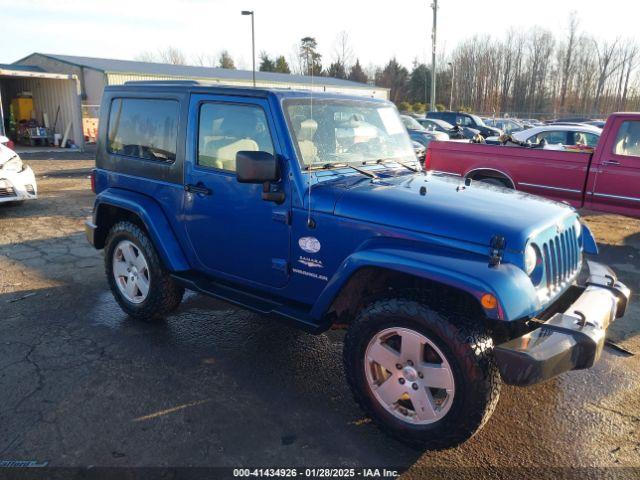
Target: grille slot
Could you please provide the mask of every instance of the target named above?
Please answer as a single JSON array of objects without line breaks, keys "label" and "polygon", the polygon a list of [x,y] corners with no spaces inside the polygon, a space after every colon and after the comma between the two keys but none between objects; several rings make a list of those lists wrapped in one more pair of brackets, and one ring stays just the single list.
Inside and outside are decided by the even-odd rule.
[{"label": "grille slot", "polygon": [[8,187],[4,188],[0,188],[0,198],[7,197],[11,197],[15,196],[15,191],[13,187]]},{"label": "grille slot", "polygon": [[581,258],[580,254],[580,250],[577,237],[573,228],[568,228],[564,232],[560,233],[542,245],[542,249],[547,288],[550,292],[560,289],[562,285],[573,278],[578,271]]}]

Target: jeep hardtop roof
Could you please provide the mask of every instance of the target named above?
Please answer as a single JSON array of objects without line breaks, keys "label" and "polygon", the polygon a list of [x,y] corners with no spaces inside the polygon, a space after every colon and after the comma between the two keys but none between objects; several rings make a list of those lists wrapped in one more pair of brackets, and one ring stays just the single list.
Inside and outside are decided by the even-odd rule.
[{"label": "jeep hardtop roof", "polygon": [[353,100],[364,100],[387,104],[386,100],[369,97],[330,92],[320,92],[298,89],[251,87],[226,86],[213,83],[191,80],[151,80],[147,81],[128,81],[121,85],[110,85],[105,88],[105,92],[142,92],[203,93],[265,98],[270,96],[274,96],[280,99],[293,98],[329,98]]}]

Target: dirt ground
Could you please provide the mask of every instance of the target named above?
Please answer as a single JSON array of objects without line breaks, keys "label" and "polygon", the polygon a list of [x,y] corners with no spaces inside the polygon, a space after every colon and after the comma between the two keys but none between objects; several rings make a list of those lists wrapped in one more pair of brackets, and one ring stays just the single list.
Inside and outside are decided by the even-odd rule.
[{"label": "dirt ground", "polygon": [[[102,254],[90,248],[83,234],[83,220],[90,212],[93,199],[87,175],[94,162],[88,154],[41,154],[24,157],[37,173],[40,199],[15,206],[0,206],[0,460],[47,462],[52,467],[320,466],[384,466],[399,470],[407,478],[421,478],[428,474],[473,478],[517,476],[528,479],[554,467],[555,478],[571,471],[581,478],[638,478],[640,471],[640,300],[634,292],[628,316],[613,324],[608,338],[635,356],[607,346],[599,363],[591,370],[571,372],[532,388],[503,387],[499,407],[481,433],[460,447],[440,452],[418,452],[382,435],[359,411],[346,386],[341,362],[342,332],[310,336],[233,306],[191,293],[176,313],[159,325],[139,324],[126,317],[116,305],[105,281]],[[640,291],[640,220],[583,212],[601,247],[599,261],[610,264],[633,292]]]}]

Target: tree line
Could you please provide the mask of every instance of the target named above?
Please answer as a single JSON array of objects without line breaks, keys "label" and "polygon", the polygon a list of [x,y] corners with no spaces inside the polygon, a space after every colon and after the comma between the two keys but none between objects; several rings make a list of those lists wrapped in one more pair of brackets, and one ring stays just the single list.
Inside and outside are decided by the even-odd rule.
[{"label": "tree line", "polygon": [[[448,54],[440,53],[437,63],[436,97],[439,109],[449,108],[499,116],[507,114],[520,117],[603,116],[614,111],[640,109],[640,47],[635,39],[601,40],[581,30],[578,14],[572,13],[563,32],[556,33],[535,26],[526,32],[509,31],[502,37],[474,36],[462,41]],[[355,54],[347,32],[341,32],[335,40],[329,61],[324,63],[315,37],[303,37],[288,57],[260,52],[258,69],[262,71],[333,77],[389,88],[390,99],[402,110],[422,112],[429,108],[428,102],[431,83],[431,66],[415,60],[409,69],[392,57],[384,66],[369,65],[365,68]],[[226,50],[212,56],[201,55],[189,60],[180,50],[170,47],[157,53],[145,52],[138,56],[138,60],[228,68],[236,68],[234,61]]]}]

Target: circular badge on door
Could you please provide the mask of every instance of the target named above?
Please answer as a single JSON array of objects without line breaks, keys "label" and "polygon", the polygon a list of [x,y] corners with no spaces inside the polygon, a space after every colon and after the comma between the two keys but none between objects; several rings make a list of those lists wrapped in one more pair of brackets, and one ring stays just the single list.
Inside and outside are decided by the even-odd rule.
[{"label": "circular badge on door", "polygon": [[301,237],[298,242],[300,247],[304,252],[310,253],[316,253],[320,251],[321,245],[318,239],[314,237]]}]

